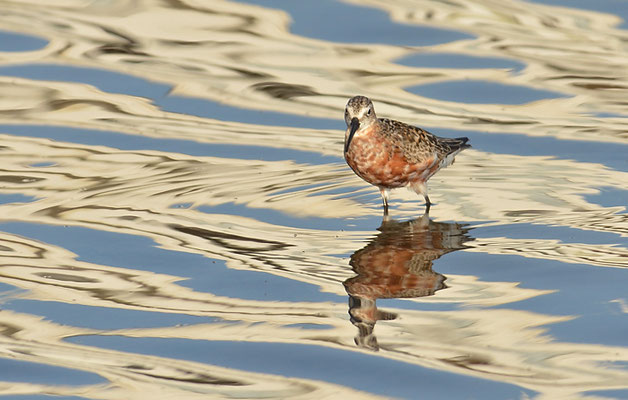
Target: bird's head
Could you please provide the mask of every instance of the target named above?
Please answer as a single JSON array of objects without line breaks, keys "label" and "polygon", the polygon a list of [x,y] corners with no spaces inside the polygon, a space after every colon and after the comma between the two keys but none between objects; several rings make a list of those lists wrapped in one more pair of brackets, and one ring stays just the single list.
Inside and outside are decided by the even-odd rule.
[{"label": "bird's head", "polygon": [[345,144],[345,154],[348,150],[352,139],[355,133],[359,129],[365,129],[377,121],[373,105],[370,99],[364,96],[356,96],[351,98],[347,104],[345,111],[345,121],[349,130],[349,132]]}]

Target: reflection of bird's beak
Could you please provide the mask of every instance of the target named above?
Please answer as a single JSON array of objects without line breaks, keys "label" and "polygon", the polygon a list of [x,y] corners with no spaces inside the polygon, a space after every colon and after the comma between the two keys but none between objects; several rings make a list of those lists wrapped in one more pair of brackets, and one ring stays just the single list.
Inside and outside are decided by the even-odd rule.
[{"label": "reflection of bird's beak", "polygon": [[355,117],[351,119],[350,126],[350,130],[348,138],[345,144],[345,148],[344,151],[346,154],[348,150],[353,137],[355,133],[359,127],[359,120]]}]

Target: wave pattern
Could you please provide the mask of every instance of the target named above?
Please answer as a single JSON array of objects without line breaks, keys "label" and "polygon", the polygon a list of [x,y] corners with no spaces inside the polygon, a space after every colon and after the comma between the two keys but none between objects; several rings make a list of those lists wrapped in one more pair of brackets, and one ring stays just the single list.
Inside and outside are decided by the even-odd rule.
[{"label": "wave pattern", "polygon": [[[626,272],[628,224],[625,203],[609,204],[593,200],[603,189],[626,195],[626,48],[627,32],[618,28],[618,16],[521,2],[373,0],[346,4],[384,11],[395,23],[462,30],[474,38],[422,47],[332,42],[291,34],[291,19],[286,11],[227,1],[118,1],[104,3],[78,0],[59,2],[0,0],[2,29],[44,37],[50,43],[39,50],[0,53],[0,291],[0,358],[94,374],[100,382],[73,385],[0,379],[0,395],[43,394],[105,399],[176,398],[336,398],[390,398],[363,383],[349,384],[312,374],[290,375],[308,363],[307,356],[287,370],[264,369],[200,356],[212,342],[229,349],[247,345],[309,346],[344,357],[377,357],[378,361],[442,373],[455,382],[457,376],[514,388],[517,398],[592,398],[588,392],[626,390],[628,344],[562,340],[551,327],[578,320],[578,314],[527,305],[562,295],[559,283],[542,285],[483,274],[477,264],[489,260],[505,270],[512,258],[574,270],[584,265],[596,272]],[[407,222],[380,221],[379,195],[354,177],[342,161],[342,109],[347,98],[358,92],[373,97],[380,115],[475,134],[474,146],[433,180],[436,211],[419,218],[415,194],[394,191],[394,216]],[[463,103],[413,95],[409,87],[463,80],[483,81],[558,92],[563,96],[516,105]],[[520,73],[501,68],[442,68],[401,66],[396,60],[419,53],[506,58],[526,64]],[[105,310],[114,316],[107,327],[81,319]],[[159,353],[174,344],[194,348],[193,355]],[[237,281],[229,294],[220,288],[220,273]],[[159,339],[168,344],[142,353],[143,344]],[[174,319],[155,327],[149,315]],[[124,312],[136,312],[138,325],[123,319]],[[368,380],[380,373],[361,370]],[[504,146],[510,139],[524,145]]]}]

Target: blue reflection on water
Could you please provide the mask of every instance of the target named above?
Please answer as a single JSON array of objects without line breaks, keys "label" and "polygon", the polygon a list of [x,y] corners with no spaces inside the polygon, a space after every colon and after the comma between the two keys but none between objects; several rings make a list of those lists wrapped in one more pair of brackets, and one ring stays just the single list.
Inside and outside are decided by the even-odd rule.
[{"label": "blue reflection on water", "polygon": [[[628,189],[622,189],[614,187],[600,187],[599,190],[600,192],[596,194],[590,194],[584,196],[587,201],[593,203],[598,204],[605,207],[613,207],[620,206],[624,207],[624,213],[628,211]],[[628,170],[628,162],[624,162],[627,166],[626,170]]]},{"label": "blue reflection on water", "polygon": [[515,60],[497,57],[487,57],[464,55],[452,53],[418,53],[405,56],[395,61],[398,64],[416,67],[441,68],[470,69],[510,69],[515,73],[520,72],[527,64]]},{"label": "blue reflection on water", "polygon": [[334,327],[333,325],[323,324],[302,323],[298,323],[296,324],[292,324],[284,325],[285,328],[297,328],[307,330],[320,330],[333,329]]},{"label": "blue reflection on water", "polygon": [[0,30],[0,52],[21,52],[38,50],[45,47],[48,43],[47,40],[37,37],[20,33],[6,31],[4,30]]},{"label": "blue reflection on water", "polygon": [[45,317],[48,320],[58,324],[99,330],[132,329],[153,328],[180,325],[187,325],[217,322],[219,318],[195,316],[179,313],[155,312],[139,310],[132,310],[121,308],[111,308],[73,304],[51,301],[41,301],[21,299],[14,299],[3,304],[3,309]]},{"label": "blue reflection on water", "polygon": [[[56,163],[52,162],[35,162],[37,163],[30,164],[29,167],[36,168],[43,168],[50,167],[56,165]],[[2,127],[0,124],[0,132],[2,131]],[[23,126],[25,125],[21,125],[19,126]]]},{"label": "blue reflection on water", "polygon": [[24,382],[35,385],[39,384],[44,385],[86,385],[101,384],[107,382],[107,380],[96,374],[79,370],[13,359],[0,358],[0,368],[2,381],[9,382]]},{"label": "blue reflection on water", "polygon": [[358,43],[371,43],[414,46],[424,46],[474,38],[472,35],[458,31],[419,25],[411,25],[394,22],[384,11],[354,4],[349,4],[334,0],[240,0],[241,3],[255,4],[267,8],[281,9],[289,13],[293,21],[290,30],[296,35],[335,42]]},{"label": "blue reflection on water", "polygon": [[610,112],[597,112],[593,114],[595,117],[602,118],[626,118],[626,115],[618,113]]},{"label": "blue reflection on water", "polygon": [[178,282],[179,285],[193,289],[200,292],[210,292],[214,295],[248,300],[267,301],[312,302],[326,302],[344,303],[347,297],[321,291],[314,285],[260,271],[228,269],[222,261],[210,270],[206,270],[204,274],[196,275],[191,279]]},{"label": "blue reflection on water", "polygon": [[14,76],[28,79],[82,83],[91,85],[96,87],[103,91],[110,93],[119,93],[148,98],[156,100],[167,95],[170,89],[169,85],[153,82],[130,75],[103,69],[52,64],[23,64],[19,65],[5,66],[0,67],[0,75],[9,76]]},{"label": "blue reflection on water", "polygon": [[524,104],[543,99],[551,98],[568,97],[559,93],[547,90],[533,89],[525,86],[501,84],[496,82],[475,80],[459,80],[425,84],[406,88],[410,92],[421,96],[444,101],[473,104],[494,104],[517,105]]},{"label": "blue reflection on water", "polygon": [[241,370],[269,374],[318,380],[342,385],[389,397],[416,398],[418,386],[422,398],[435,398],[463,399],[473,392],[474,398],[512,398],[533,397],[535,392],[512,385],[423,367],[414,364],[401,362],[371,354],[316,345],[234,341],[207,341],[183,339],[133,338],[117,336],[78,336],[66,339],[72,343],[116,350],[177,359],[182,359]]},{"label": "blue reflection on water", "polygon": [[28,203],[36,200],[36,197],[25,195],[18,193],[14,193],[6,194],[0,193],[0,204],[19,203]]}]

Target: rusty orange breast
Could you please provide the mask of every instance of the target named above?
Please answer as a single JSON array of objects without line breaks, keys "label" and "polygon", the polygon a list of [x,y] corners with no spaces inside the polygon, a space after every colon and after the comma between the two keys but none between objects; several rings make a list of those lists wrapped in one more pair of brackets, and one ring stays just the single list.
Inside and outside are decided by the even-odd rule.
[{"label": "rusty orange breast", "polygon": [[402,187],[421,178],[425,170],[431,166],[433,159],[417,164],[409,163],[398,148],[393,145],[384,137],[380,136],[373,132],[364,134],[354,137],[345,158],[348,164],[356,174],[366,181],[376,186],[390,188]]}]

